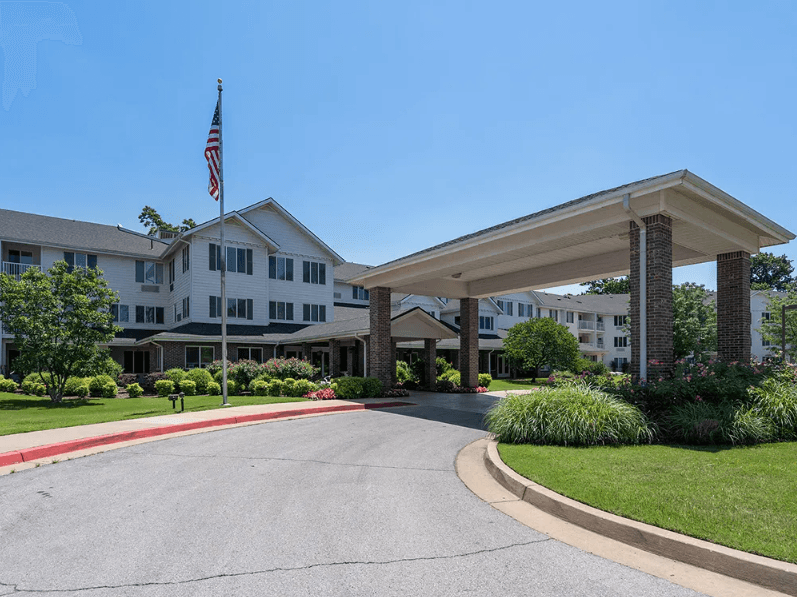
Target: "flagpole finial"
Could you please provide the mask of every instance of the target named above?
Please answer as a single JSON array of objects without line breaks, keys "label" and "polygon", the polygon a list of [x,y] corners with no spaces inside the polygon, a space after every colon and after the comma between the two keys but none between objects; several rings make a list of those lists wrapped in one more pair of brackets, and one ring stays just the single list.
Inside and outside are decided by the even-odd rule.
[{"label": "flagpole finial", "polygon": [[218,83],[218,90],[221,91],[222,89],[222,79],[220,78],[217,79]]}]

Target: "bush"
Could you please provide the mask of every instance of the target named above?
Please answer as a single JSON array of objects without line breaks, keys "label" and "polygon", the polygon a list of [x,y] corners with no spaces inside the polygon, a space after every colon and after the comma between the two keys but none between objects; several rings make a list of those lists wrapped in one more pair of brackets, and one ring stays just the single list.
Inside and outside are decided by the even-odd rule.
[{"label": "bush", "polygon": [[180,383],[186,376],[186,371],[180,368],[171,368],[165,372],[165,378],[173,382],[175,386],[175,390],[180,389]]},{"label": "bush", "polygon": [[0,376],[0,392],[14,393],[18,388],[18,384],[11,379],[5,379]]},{"label": "bush", "polygon": [[268,396],[269,383],[263,380],[256,380],[252,382],[252,388],[250,391],[256,396]]},{"label": "bush", "polygon": [[553,445],[572,445],[576,446],[610,444],[635,444],[649,442],[653,435],[643,414],[638,408],[581,382],[573,382],[568,385],[554,388],[546,387],[530,393],[521,395],[511,394],[497,403],[485,416],[489,431],[501,437],[500,441],[508,443],[529,443]]},{"label": "bush", "polygon": [[[118,392],[118,388],[115,381],[105,383],[102,387],[101,392],[102,397],[107,398],[112,398],[116,397]],[[106,377],[104,376],[97,376],[100,377]]]},{"label": "bush", "polygon": [[435,390],[436,392],[449,393],[454,392],[455,384],[451,381],[447,379],[441,379],[436,382]]},{"label": "bush", "polygon": [[478,376],[478,386],[480,387],[489,388],[489,386],[493,380],[492,376],[488,373],[480,373]]},{"label": "bush", "polygon": [[228,378],[227,385],[227,392],[228,396],[233,395],[237,395],[241,389],[238,385],[234,380]]},{"label": "bush", "polygon": [[318,400],[325,400],[336,399],[335,391],[328,387],[317,391],[306,394],[303,397]]},{"label": "bush", "polygon": [[461,386],[461,375],[459,371],[453,368],[449,368],[438,377],[438,381],[450,381],[455,386]]},{"label": "bush", "polygon": [[289,379],[312,379],[318,375],[319,369],[313,366],[310,362],[294,358],[287,359],[281,358],[272,358],[262,365],[259,370],[272,378],[282,380]]},{"label": "bush", "polygon": [[305,379],[303,379],[294,381],[292,392],[290,395],[292,397],[302,397],[310,393],[317,391],[319,388],[317,385]]},{"label": "bush", "polygon": [[123,366],[109,356],[106,358],[101,360],[97,365],[95,369],[95,375],[106,375],[112,378],[116,382],[123,370]]},{"label": "bush", "polygon": [[398,383],[402,383],[404,382],[413,380],[414,378],[413,374],[410,368],[409,364],[403,361],[397,361],[396,366],[396,378]]},{"label": "bush", "polygon": [[601,361],[592,361],[588,359],[578,358],[571,371],[576,375],[579,375],[585,372],[592,375],[605,375],[611,370]]},{"label": "bush", "polygon": [[127,384],[126,389],[130,398],[135,398],[139,397],[143,394],[143,390],[138,383]]},{"label": "bush", "polygon": [[212,375],[207,370],[200,368],[195,368],[188,371],[185,376],[185,380],[193,381],[195,384],[195,389],[198,394],[202,395],[206,394],[208,383],[214,381]]},{"label": "bush", "polygon": [[163,379],[155,381],[154,385],[157,393],[161,397],[165,397],[169,395],[174,393],[174,382],[167,380]]},{"label": "bush", "polygon": [[797,438],[797,387],[790,381],[782,381],[778,379],[768,379],[758,388],[750,389],[756,411],[773,425],[776,438],[786,440],[792,440]]},{"label": "bush", "polygon": [[383,385],[380,380],[374,377],[365,377],[362,382],[363,388],[363,398],[368,398],[379,397],[382,395]]},{"label": "bush", "polygon": [[231,367],[228,371],[228,378],[230,377],[243,387],[249,388],[250,384],[259,376],[264,374],[261,365],[255,361],[251,360],[240,360]]},{"label": "bush", "polygon": [[74,377],[69,377],[65,383],[64,392],[64,396],[77,396],[81,395],[78,392],[80,387],[84,386],[88,386],[92,378]]},{"label": "bush", "polygon": [[283,389],[283,381],[276,379],[267,382],[267,395],[272,396],[281,396]]},{"label": "bush", "polygon": [[104,389],[107,384],[112,383],[116,387],[116,383],[114,379],[107,375],[97,375],[89,380],[89,389],[91,397],[100,397],[104,396]]},{"label": "bush", "polygon": [[672,437],[690,444],[720,444],[724,443],[743,444],[764,442],[773,439],[775,434],[775,426],[753,408],[747,407],[740,403],[735,404],[729,401],[714,403],[702,401],[691,402],[674,406],[668,420],[670,433]]},{"label": "bush", "polygon": [[210,396],[216,396],[221,395],[221,387],[219,383],[213,381],[208,383],[207,390],[207,394]]},{"label": "bush", "polygon": [[437,377],[441,376],[449,370],[453,369],[453,365],[449,363],[442,357],[436,357],[436,373]]},{"label": "bush", "polygon": [[141,384],[142,388],[146,394],[156,394],[156,382],[162,380],[167,380],[165,374],[157,372],[159,373],[152,373],[144,375],[142,379]]},{"label": "bush", "polygon": [[359,377],[344,377],[335,380],[331,386],[337,397],[344,399],[351,399],[360,398],[363,393],[363,387],[362,382],[363,378]]},{"label": "bush", "polygon": [[81,398],[85,398],[89,393],[89,387],[88,382],[78,385],[75,389],[75,393],[74,395]]},{"label": "bush", "polygon": [[[30,395],[42,396],[47,390],[47,384],[52,385],[52,376],[46,372],[41,375],[37,373],[31,373],[24,377],[21,386],[23,393]],[[37,387],[40,385],[45,387],[44,392],[40,393]]]},{"label": "bush", "polygon": [[181,382],[180,391],[187,396],[193,396],[197,395],[197,390],[196,383],[191,380],[185,379]]},{"label": "bush", "polygon": [[121,386],[125,387],[128,385],[138,382],[138,375],[130,373],[123,373],[118,376],[118,382]]}]

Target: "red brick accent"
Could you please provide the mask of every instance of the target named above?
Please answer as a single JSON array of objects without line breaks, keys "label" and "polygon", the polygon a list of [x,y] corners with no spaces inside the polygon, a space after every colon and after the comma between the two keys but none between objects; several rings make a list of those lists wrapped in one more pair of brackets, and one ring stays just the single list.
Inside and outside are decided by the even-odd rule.
[{"label": "red brick accent", "polygon": [[375,287],[370,290],[370,326],[369,349],[369,376],[378,378],[386,388],[391,386],[393,377],[395,373],[395,362],[392,354],[391,337],[391,325],[390,288],[384,287]]},{"label": "red brick accent", "polygon": [[[185,355],[185,350],[186,346],[210,346],[214,347],[214,360],[221,360],[221,342],[163,342],[162,344],[164,351],[164,370],[175,368],[186,368]],[[233,362],[237,360],[237,352],[239,347],[259,346],[261,345],[239,344],[228,343],[227,348],[228,360]],[[270,359],[273,354],[273,345],[262,345],[264,361]],[[157,368],[157,357],[153,347],[151,367],[154,372]]]},{"label": "red brick accent", "polygon": [[[672,268],[672,220],[664,215],[659,214],[643,218],[647,229],[647,344],[648,378],[671,375],[673,367]],[[640,268],[639,228],[635,222],[630,222],[630,288],[631,302],[630,307],[631,329],[631,370],[633,379],[639,379],[640,365],[640,321],[639,306],[640,286],[639,282]]]},{"label": "red brick accent", "polygon": [[340,351],[341,349],[339,340],[330,340],[329,343],[330,375],[333,377],[340,377]]},{"label": "red brick accent", "polygon": [[745,363],[749,362],[751,355],[751,332],[750,289],[750,254],[742,251],[717,255],[717,311],[718,357],[727,362],[738,361]]},{"label": "red brick accent", "polygon": [[424,339],[424,351],[423,356],[425,363],[424,374],[424,378],[422,381],[425,383],[427,390],[434,391],[436,383],[436,349],[437,341],[434,339]]},{"label": "red brick accent", "polygon": [[462,387],[477,387],[478,383],[478,299],[472,298],[460,299],[460,357],[459,359]]}]

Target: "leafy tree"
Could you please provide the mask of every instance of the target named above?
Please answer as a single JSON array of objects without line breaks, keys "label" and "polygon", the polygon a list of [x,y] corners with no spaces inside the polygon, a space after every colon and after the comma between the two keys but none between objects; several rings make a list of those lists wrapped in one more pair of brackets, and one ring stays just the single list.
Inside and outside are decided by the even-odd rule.
[{"label": "leafy tree", "polygon": [[155,209],[149,206],[145,206],[142,210],[139,216],[139,222],[146,227],[149,227],[148,234],[152,235],[156,234],[159,229],[176,232],[183,232],[197,226],[196,222],[190,218],[182,220],[182,225],[178,226],[165,222]]},{"label": "leafy tree", "polygon": [[[770,318],[758,322],[754,321],[753,325],[760,324],[759,331],[764,339],[770,341],[772,351],[782,355],[782,307],[797,304],[797,292],[793,289],[785,296],[771,296],[769,302]],[[794,362],[797,348],[797,309],[786,310],[786,343],[792,362]]]},{"label": "leafy tree", "polygon": [[750,260],[750,274],[751,288],[755,290],[774,290],[784,292],[788,291],[794,284],[796,280],[792,277],[793,267],[790,261],[786,255],[776,256],[771,253],[762,252],[752,256]]},{"label": "leafy tree", "polygon": [[117,294],[109,289],[101,271],[88,268],[75,268],[71,274],[65,261],[57,261],[47,274],[34,268],[28,269],[19,279],[0,273],[0,321],[14,336],[14,342],[20,354],[16,362],[25,371],[38,372],[53,402],[60,402],[69,376],[85,369],[87,364],[96,363],[106,355],[97,344],[109,342],[120,329],[112,323],[111,305],[119,300]]},{"label": "leafy tree", "polygon": [[504,341],[504,352],[519,369],[534,369],[534,377],[538,376],[540,367],[548,365],[555,370],[564,370],[572,367],[579,356],[579,347],[577,339],[572,335],[566,326],[556,323],[552,318],[538,318],[519,323],[508,330],[508,334]]},{"label": "leafy tree", "polygon": [[626,277],[621,278],[610,278],[595,280],[581,284],[581,286],[588,286],[588,289],[582,294],[626,294],[630,293],[629,279]]},{"label": "leafy tree", "polygon": [[674,357],[678,359],[693,354],[698,357],[701,353],[716,351],[717,347],[717,319],[715,305],[710,299],[708,293],[703,285],[688,282],[673,287],[673,345]]}]

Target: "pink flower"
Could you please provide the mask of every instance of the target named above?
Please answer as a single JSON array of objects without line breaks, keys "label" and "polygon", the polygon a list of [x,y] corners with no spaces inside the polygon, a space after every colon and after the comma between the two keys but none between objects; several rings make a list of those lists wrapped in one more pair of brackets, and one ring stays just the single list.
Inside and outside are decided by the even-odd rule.
[{"label": "pink flower", "polygon": [[695,399],[702,402],[702,397],[701,399],[700,395],[696,395]]}]

